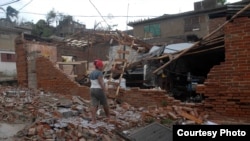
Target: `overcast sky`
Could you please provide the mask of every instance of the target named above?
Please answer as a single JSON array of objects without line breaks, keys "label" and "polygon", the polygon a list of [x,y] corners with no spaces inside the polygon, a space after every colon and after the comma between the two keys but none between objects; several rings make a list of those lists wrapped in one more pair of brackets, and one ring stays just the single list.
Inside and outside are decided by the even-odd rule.
[{"label": "overcast sky", "polygon": [[[126,24],[128,22],[132,22],[136,20],[152,18],[158,16],[165,14],[172,14],[189,11],[193,11],[193,3],[202,0],[20,0],[17,2],[7,5],[3,5],[16,0],[0,0],[0,5],[4,10],[8,6],[12,7],[19,11],[19,19],[26,21],[32,21],[35,23],[40,19],[45,19],[47,13],[53,9],[57,12],[63,13],[65,15],[69,15],[73,16],[75,21],[85,24],[88,29],[93,28],[95,23],[101,22],[100,26],[105,27],[107,24],[112,25],[117,25],[116,28],[120,30],[131,29],[131,27],[127,27]],[[5,18],[5,15],[1,9],[0,12],[0,18]],[[227,3],[231,3],[236,2],[242,0],[227,0]],[[101,14],[104,17],[100,17]]]}]

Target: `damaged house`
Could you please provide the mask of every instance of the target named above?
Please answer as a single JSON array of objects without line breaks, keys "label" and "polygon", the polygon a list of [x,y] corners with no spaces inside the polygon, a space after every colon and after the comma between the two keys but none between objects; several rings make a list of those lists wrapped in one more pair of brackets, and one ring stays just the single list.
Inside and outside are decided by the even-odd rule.
[{"label": "damaged house", "polygon": [[[203,37],[199,37],[200,40],[184,46],[181,43],[173,45],[164,46],[163,49],[156,51],[155,57],[150,57],[143,60],[148,60],[149,66],[153,66],[150,71],[154,74],[158,75],[159,79],[156,80],[160,82],[159,86],[166,90],[176,98],[182,101],[190,100],[194,101],[201,100],[196,98],[203,98],[205,102],[212,103],[204,107],[211,109],[228,116],[236,115],[234,117],[240,117],[249,120],[248,115],[243,114],[249,112],[249,103],[245,101],[247,98],[244,90],[247,86],[245,75],[247,75],[243,69],[246,69],[245,65],[240,63],[235,60],[237,62],[232,61],[233,57],[241,58],[245,60],[248,60],[244,54],[238,53],[241,51],[247,50],[248,42],[248,37],[243,37],[242,35],[247,35],[247,26],[244,28],[242,21],[248,20],[248,7],[243,7],[250,2],[248,1],[243,1],[230,5],[230,4],[220,7],[207,15],[209,19],[209,32]],[[143,25],[152,23],[160,20],[156,18],[148,21],[141,22]],[[130,24],[139,27],[135,29],[142,31],[139,29],[140,23]],[[238,30],[240,27],[245,29],[241,35]],[[182,51],[177,50],[182,46]],[[242,26],[238,26],[238,22],[242,24]],[[168,21],[172,23],[171,16],[171,17]],[[154,67],[153,64],[160,64]],[[235,105],[231,107],[229,103]],[[159,39],[151,38],[157,41]],[[192,13],[200,13],[195,11]],[[181,14],[175,16],[183,16]],[[162,54],[158,54],[160,50]],[[226,70],[227,66],[230,70]],[[238,47],[243,48],[238,50]],[[240,21],[235,23],[238,19]],[[235,55],[236,51],[238,55]],[[242,80],[244,82],[238,82]],[[170,53],[174,51],[175,53]]]},{"label": "damaged house", "polygon": [[[218,5],[216,0],[206,0],[204,1],[194,2],[194,11],[191,11],[177,14],[165,15],[152,19],[141,21],[132,22],[128,24],[134,28],[134,36],[147,42],[156,45],[149,52],[147,62],[148,64],[146,70],[145,78],[153,79],[146,82],[145,85],[153,85],[165,90],[176,98],[182,101],[187,101],[200,102],[204,98],[200,95],[197,95],[195,91],[195,86],[200,83],[203,83],[209,70],[215,65],[216,65],[223,61],[225,56],[224,51],[224,39],[222,30],[216,32],[215,34],[205,41],[199,42],[199,48],[196,49],[191,53],[186,54],[177,60],[167,66],[156,72],[155,70],[167,62],[174,57],[168,54],[175,54],[183,50],[192,46],[217,28],[226,21],[227,16],[223,16],[219,18],[210,18],[212,14],[217,15],[221,15],[222,12],[227,6]],[[149,72],[154,72],[153,74]]]},{"label": "damaged house", "polygon": [[[234,109],[238,113],[233,117],[248,120],[249,115],[245,114],[250,108],[243,108],[247,106],[246,97],[234,97],[232,91],[229,89],[235,89],[237,93],[242,92],[242,94],[247,93],[242,87],[247,85],[246,80],[241,80],[240,77],[244,77],[248,73],[237,74],[243,69],[247,69],[237,63],[239,67],[229,67],[235,69],[235,71],[231,70],[230,75],[220,72],[226,75],[225,79],[218,71],[213,70],[222,67],[227,67],[227,59],[231,56],[227,46],[231,47],[235,44],[230,44],[233,39],[228,40],[229,37],[234,37],[230,30],[232,28],[235,30],[240,27],[238,24],[243,24],[243,21],[247,23],[246,11],[239,11],[242,13],[238,14],[235,12],[244,8],[245,7],[237,7],[233,9],[228,5],[216,15],[216,13],[210,15],[211,17],[210,21],[224,19],[226,22],[204,37],[201,41],[195,42],[190,46],[176,54],[163,53],[158,56],[148,57],[143,57],[143,59],[135,61],[131,66],[134,64],[138,65],[138,61],[142,64],[146,61],[157,66],[151,70],[151,74],[156,74],[164,82],[166,90],[159,90],[156,95],[162,95],[164,97],[173,93],[175,98],[183,101],[182,96],[184,95],[186,101],[186,95],[202,95],[202,100],[198,99],[198,102],[203,102],[201,108],[207,109],[218,110],[219,113],[226,116],[231,114],[232,107],[227,107],[227,103],[234,103],[235,105]],[[49,57],[49,60],[42,57],[32,57],[36,65],[29,65],[30,61],[27,63],[26,56],[32,55],[32,53],[27,54],[27,49],[35,51],[33,46],[40,46],[51,46],[48,44],[38,43],[32,40],[27,42],[28,41],[17,40],[16,50],[19,55],[18,61],[22,64],[19,68],[18,80],[21,85],[28,86],[29,81],[36,79],[36,88],[42,88],[48,91],[60,92],[66,95],[78,95],[88,99],[88,87],[76,85],[78,84],[67,79],[68,76],[57,72],[60,71],[54,67],[62,55],[62,53],[69,53],[69,51],[62,50],[60,51],[59,47],[53,47],[49,50],[57,50],[59,51],[45,51],[45,56]],[[155,97],[153,92],[134,87],[129,88],[131,89],[121,89],[118,96],[121,101],[128,101],[135,106],[162,105],[159,103],[167,102],[168,104],[172,103],[167,98]],[[87,59],[87,57],[99,58],[106,60],[100,56],[90,55],[82,55],[82,54],[76,57],[82,61]],[[136,45],[139,43],[133,43],[133,40],[128,41],[129,38],[120,38],[123,44],[129,43],[128,47],[132,44]],[[216,104],[214,108],[213,105],[217,100],[221,100],[225,101],[220,108]],[[242,40],[242,45],[247,48],[247,40]],[[110,47],[110,38],[105,43]],[[213,77],[215,75],[222,77],[221,80]],[[70,89],[66,87],[60,87],[60,85],[69,85]],[[231,96],[224,99],[229,91]],[[226,17],[230,17],[234,20],[225,20]],[[32,80],[31,73],[35,73],[34,77]],[[104,57],[108,52],[104,55],[104,51],[100,52]],[[238,20],[244,20],[238,23],[234,23]],[[150,49],[150,46],[146,47],[144,43],[145,49]],[[130,96],[135,95],[139,98],[130,97]],[[231,75],[235,72],[237,72],[236,76]],[[235,83],[236,80],[244,82]],[[76,51],[75,54],[84,52]],[[232,52],[240,52],[233,49]],[[217,87],[213,89],[209,87],[215,86]],[[97,49],[95,53],[101,50]],[[57,55],[51,55],[56,52]],[[234,38],[235,40],[239,40],[238,38]],[[103,49],[105,45],[101,45]],[[221,108],[224,111],[221,113]],[[217,96],[217,89],[219,93]],[[244,32],[248,32],[246,29]],[[44,68],[49,68],[45,70]],[[226,69],[221,70],[226,71]],[[219,87],[224,89],[217,88]]]},{"label": "damaged house", "polygon": [[[151,86],[159,86],[163,89],[162,94],[172,96],[181,101],[203,102],[207,103],[206,99],[209,99],[206,93],[206,85],[211,80],[209,79],[214,68],[218,67],[227,62],[228,52],[227,48],[228,42],[227,37],[231,37],[232,33],[227,33],[230,31],[226,31],[233,27],[235,31],[237,28],[233,26],[235,21],[247,17],[246,12],[242,10],[240,14],[236,12],[244,8],[242,5],[248,2],[243,2],[232,5],[227,5],[220,7],[215,12],[208,14],[210,31],[207,35],[203,34],[199,35],[200,41],[194,42],[185,46],[180,50],[177,49],[170,46],[166,46],[155,54],[149,51],[154,47],[131,38],[127,35],[119,32],[113,35],[103,34],[101,38],[97,38],[98,33],[91,37],[91,40],[86,40],[86,38],[91,36],[85,36],[85,43],[68,39],[66,43],[68,45],[72,44],[76,46],[68,50],[66,45],[59,42],[55,45],[51,45],[50,41],[44,44],[43,42],[31,38],[29,42],[29,36],[17,41],[16,50],[19,55],[17,64],[18,66],[18,81],[21,86],[35,85],[34,88],[42,88],[49,91],[68,93],[75,95],[80,95],[84,98],[90,98],[84,92],[88,93],[88,87],[82,86],[79,87],[75,82],[67,81],[67,83],[61,80],[67,79],[68,75],[64,75],[58,76],[58,70],[54,71],[48,69],[44,70],[43,68],[47,68],[50,63],[51,69],[55,69],[54,65],[59,65],[59,69],[62,64],[67,65],[62,62],[62,56],[72,56],[84,64],[81,69],[76,69],[77,76],[81,76],[84,69],[90,65],[84,61],[91,62],[96,58],[98,58],[112,62],[112,55],[108,57],[109,52],[106,48],[110,48],[113,39],[116,45],[128,46],[137,51],[144,50],[143,55],[139,55],[135,61],[130,63],[128,68],[136,68],[141,67],[146,73],[142,75],[148,74],[158,82]],[[67,85],[66,84],[71,86],[71,90],[65,87],[54,87],[59,84]],[[135,100],[129,100],[129,96],[125,96],[120,99],[132,102]],[[239,98],[235,101],[232,96],[232,100],[228,99],[230,102],[241,103]],[[158,104],[157,99],[151,100],[150,101],[157,105],[163,101],[161,100]],[[234,116],[248,119],[246,114],[243,116],[238,114]],[[141,83],[147,83],[145,77],[149,76],[143,76]],[[126,94],[131,93],[127,90],[119,92]],[[42,57],[38,57],[39,53],[48,58],[49,60]],[[230,81],[224,82],[229,85],[230,85],[231,79],[227,76]],[[143,102],[140,106],[149,104],[149,102]],[[226,85],[222,83],[222,87],[226,89]],[[229,90],[224,90],[221,95],[222,95]],[[214,81],[218,83],[221,81],[219,80],[212,80]],[[239,86],[237,87],[237,91],[241,91]],[[145,64],[150,67],[145,69]],[[133,103],[137,106],[139,106],[137,102]],[[93,43],[100,43],[98,46]],[[242,83],[237,83],[238,85],[242,85]],[[173,50],[170,54],[169,50]],[[133,91],[133,87],[129,90]],[[235,18],[229,21],[230,18]],[[66,77],[63,79],[59,77]],[[205,90],[201,91],[203,87]],[[76,38],[82,38],[80,36]],[[36,83],[30,83],[34,81]],[[131,92],[135,94],[137,92]]]},{"label": "damaged house", "polygon": [[[225,6],[217,5],[216,1],[208,1],[194,2],[194,11],[171,15],[164,15],[160,17],[147,20],[129,23],[134,29],[134,35],[137,37],[155,45],[146,56],[144,54],[144,60],[148,62],[145,77],[153,79],[148,84],[152,84],[165,90],[176,98],[182,101],[187,101],[200,102],[204,97],[201,95],[196,93],[195,90],[196,85],[204,83],[206,77],[212,67],[225,61],[224,33],[222,28],[217,29],[222,25],[244,6],[241,5],[249,4],[249,1],[244,1],[233,4],[223,5]],[[174,58],[183,50],[193,46],[197,46],[181,57],[175,60]],[[176,28],[168,28],[174,26]],[[174,59],[173,61],[168,61]]]},{"label": "damaged house", "polygon": [[[90,137],[97,138],[97,137],[121,140],[143,140],[147,137],[143,133],[148,132],[148,136],[161,131],[167,132],[165,127],[154,123],[146,127],[144,122],[149,123],[156,121],[163,124],[170,120],[179,121],[171,124],[205,124],[206,121],[210,120],[220,124],[250,123],[250,109],[249,88],[250,84],[248,54],[250,49],[249,42],[249,3],[225,5],[219,10],[209,14],[209,31],[198,36],[199,40],[185,44],[181,41],[176,41],[174,45],[170,44],[175,42],[151,44],[125,34],[119,31],[113,32],[97,32],[87,31],[64,38],[57,37],[45,39],[25,34],[21,34],[15,41],[15,49],[17,60],[17,79],[20,87],[35,89],[35,93],[28,93],[32,101],[23,105],[28,107],[26,114],[37,115],[37,120],[27,128],[28,132],[22,135],[29,139],[47,139],[60,138],[83,140]],[[109,89],[108,97],[113,100],[111,107],[111,112],[114,119],[110,125],[101,122],[94,127],[86,122],[88,111],[86,101],[90,99],[87,75],[92,68],[92,62],[97,58],[104,60],[106,65],[105,76],[116,79],[126,78],[126,87],[118,86],[118,89]],[[68,111],[60,111],[62,107],[75,111],[80,106],[84,107],[79,119],[70,120],[60,119],[64,116],[68,116]],[[49,95],[51,93],[57,94],[56,98],[47,98],[45,103],[38,101],[40,97]],[[71,104],[56,101],[62,97],[72,100],[73,106],[68,106]],[[3,101],[10,104],[2,108],[7,111],[14,107],[12,101]],[[145,131],[130,132],[131,127],[144,127]],[[117,139],[114,133],[119,134],[122,139]],[[116,68],[116,64],[123,66],[122,69]],[[168,132],[164,139],[170,140]],[[39,121],[40,116],[48,119]],[[212,24],[218,20],[221,24]],[[128,84],[134,81],[133,85]],[[113,76],[116,72],[117,76]]]}]

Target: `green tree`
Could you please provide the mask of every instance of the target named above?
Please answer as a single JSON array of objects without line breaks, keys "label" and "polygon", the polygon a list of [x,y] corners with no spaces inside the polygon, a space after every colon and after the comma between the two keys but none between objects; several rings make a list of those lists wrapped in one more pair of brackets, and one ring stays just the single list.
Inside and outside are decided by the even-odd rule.
[{"label": "green tree", "polygon": [[59,21],[59,26],[62,26],[69,25],[74,21],[72,16],[68,15],[61,15],[61,17]]},{"label": "green tree", "polygon": [[17,20],[18,17],[19,12],[15,9],[10,6],[8,6],[6,10],[6,20],[10,22],[15,22],[16,20],[11,20],[14,18],[16,18]]},{"label": "green tree", "polygon": [[48,25],[49,25],[53,24],[56,20],[57,18],[57,14],[53,8],[52,10],[47,13],[46,17],[46,21]]},{"label": "green tree", "polygon": [[[48,37],[52,35],[66,36],[70,34],[72,34],[72,28],[74,28],[74,21],[73,17],[69,15],[65,15],[61,13],[55,12],[55,11],[53,8],[52,10],[48,12],[46,16],[46,20],[39,20],[33,27],[32,34],[37,36],[44,37]],[[56,26],[53,26],[53,23],[56,23]]]},{"label": "green tree", "polygon": [[32,35],[35,35],[41,37],[48,37],[54,34],[55,30],[56,29],[52,26],[48,25],[46,21],[44,20],[39,20],[33,27],[32,31]]},{"label": "green tree", "polygon": [[56,32],[57,30],[56,34],[60,36],[64,36],[62,37],[66,36],[71,33],[71,29],[72,25],[74,22],[73,17],[69,15],[64,15],[62,13],[58,19],[59,19],[58,23],[59,22],[58,26],[56,28]]}]

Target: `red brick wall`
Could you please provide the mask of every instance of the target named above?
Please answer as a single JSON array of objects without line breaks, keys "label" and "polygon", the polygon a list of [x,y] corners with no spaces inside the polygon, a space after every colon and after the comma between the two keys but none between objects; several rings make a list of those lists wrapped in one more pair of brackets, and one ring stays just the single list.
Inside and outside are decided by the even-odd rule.
[{"label": "red brick wall", "polygon": [[181,102],[178,100],[176,100],[172,97],[167,96],[166,92],[164,91],[158,90],[140,89],[136,87],[132,88],[130,90],[122,91],[121,92],[119,96],[119,97],[121,100],[126,102],[136,107],[145,107],[154,105],[158,106],[162,106],[163,103],[166,103],[172,105],[179,105]]},{"label": "red brick wall", "polygon": [[28,70],[27,57],[27,53],[25,49],[24,48],[24,41],[20,39],[22,38],[17,38],[15,42],[16,46],[15,44],[16,60],[16,67],[17,71],[18,85],[21,87],[28,87]]},{"label": "red brick wall", "polygon": [[[78,95],[86,99],[89,99],[89,88],[87,87],[81,86],[77,83],[69,78],[59,69],[55,67],[53,62],[48,59],[44,57],[38,57],[36,61],[36,67],[37,83],[37,87],[40,88],[44,89],[45,91],[49,91],[62,94],[68,96],[74,95]],[[17,67],[17,71],[18,85],[21,87],[28,87],[28,64],[27,55],[28,57],[27,45],[31,43],[29,41],[21,40],[21,38],[17,38],[16,43],[15,49],[17,58],[16,63]]]},{"label": "red brick wall", "polygon": [[[172,105],[180,106],[184,106],[189,107],[196,108],[201,111],[204,111],[203,107],[203,103],[183,103],[179,100],[177,100],[172,97],[168,95],[167,95],[166,91],[162,90],[144,89],[140,89],[137,87],[133,87],[127,90],[121,89],[119,94],[117,98],[119,100],[122,102],[126,102],[133,106],[138,108],[141,107],[146,107],[155,106],[159,107],[166,106],[174,106]],[[115,96],[115,91],[111,92],[110,91],[109,94],[112,98],[113,97]]]},{"label": "red brick wall", "polygon": [[[61,94],[67,96],[77,95],[82,97],[86,99],[89,99],[89,87],[79,85],[79,84],[67,77],[67,75],[63,73],[60,69],[54,66],[52,62],[48,59],[44,57],[38,57],[36,60],[36,64],[40,64],[36,66],[38,89],[39,88],[41,88],[47,91],[48,91]],[[188,104],[182,103],[178,100],[176,100],[172,97],[168,96],[165,91],[157,90],[142,89],[136,88],[131,88],[131,90],[127,90],[121,89],[120,92],[119,97],[118,97],[121,101],[126,102],[136,107],[160,106],[164,106],[164,104],[171,105],[169,106],[176,105],[185,105],[189,107],[197,107],[201,108],[201,104]],[[115,94],[115,91],[114,93],[110,92],[110,95]]]},{"label": "red brick wall", "polygon": [[74,96],[72,95],[80,96],[86,99],[90,99],[89,92],[89,87],[79,85],[78,83],[72,80],[64,73],[60,69],[53,65],[53,63],[48,59],[44,57],[38,57],[36,60],[36,65],[37,83],[37,87],[40,88],[44,89],[46,91],[57,93],[67,96]]},{"label": "red brick wall", "polygon": [[[40,64],[36,66],[38,89],[39,88],[41,88],[47,91],[48,91],[61,94],[67,96],[77,95],[82,97],[86,99],[89,99],[89,87],[83,86],[82,86],[68,78],[66,74],[65,74],[58,68],[54,66],[52,62],[48,59],[44,57],[38,57],[36,60],[36,64]],[[185,105],[189,107],[199,107],[200,109],[201,104],[186,104],[182,103],[178,100],[176,100],[172,97],[168,96],[165,91],[155,90],[143,89],[135,88],[131,88],[131,90],[127,90],[121,89],[120,92],[118,99],[119,99],[124,102],[126,102],[136,107],[158,106],[163,106],[164,104],[171,105]],[[114,93],[110,92],[110,95],[114,94],[115,92]]]},{"label": "red brick wall", "polygon": [[[48,59],[43,57],[39,57],[36,61],[36,66],[37,84],[37,88],[41,88],[45,90],[70,96],[73,95],[78,95],[86,99],[89,99],[89,88],[84,86],[79,85],[79,84],[72,80],[65,74],[59,69],[54,66],[54,62]],[[28,84],[29,83],[28,78],[29,74],[28,69],[28,60],[29,50],[33,50],[32,47],[36,48],[41,46],[46,48],[52,45],[47,43],[27,41],[20,37],[15,40],[15,44],[16,42],[15,48],[17,59],[16,63],[17,67],[17,73],[18,85],[22,87],[29,87]],[[88,53],[90,54],[89,59],[92,60],[97,58],[106,59],[106,54],[108,54],[110,44],[104,43],[90,48],[90,51],[86,50],[89,48],[83,48],[67,47],[63,47],[57,46],[57,59],[64,55],[75,56],[77,57],[77,61],[81,60],[80,61],[88,59]]]},{"label": "red brick wall", "polygon": [[211,111],[210,115],[218,113],[224,116],[228,116],[234,118],[237,120],[243,120],[250,121],[250,60],[250,25],[250,19],[245,17],[241,17],[236,19],[232,22],[226,25],[224,29],[225,31],[225,61],[219,65],[214,66],[208,74],[207,78],[203,85],[197,86],[197,93],[203,93],[207,97],[205,100],[205,108]]}]

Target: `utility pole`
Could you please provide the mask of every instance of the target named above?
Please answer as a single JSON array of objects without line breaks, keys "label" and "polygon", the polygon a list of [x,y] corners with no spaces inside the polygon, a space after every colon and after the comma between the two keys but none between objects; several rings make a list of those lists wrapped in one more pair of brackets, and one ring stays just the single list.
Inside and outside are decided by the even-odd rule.
[{"label": "utility pole", "polygon": [[128,30],[128,24],[127,26],[128,22],[128,17],[129,7],[129,3],[128,1],[127,12],[127,17],[126,26],[126,30]]}]

